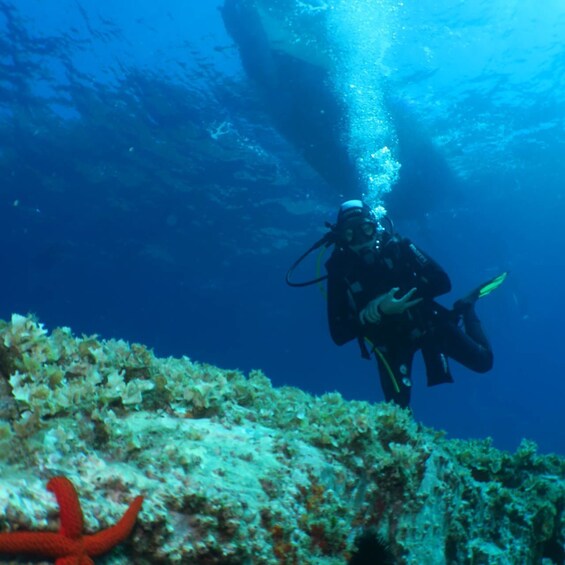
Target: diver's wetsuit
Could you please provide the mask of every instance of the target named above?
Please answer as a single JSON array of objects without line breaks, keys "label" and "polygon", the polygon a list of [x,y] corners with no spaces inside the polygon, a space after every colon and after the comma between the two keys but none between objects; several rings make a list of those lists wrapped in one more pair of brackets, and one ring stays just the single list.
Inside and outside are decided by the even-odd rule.
[{"label": "diver's wetsuit", "polygon": [[[451,285],[448,275],[436,262],[418,248],[408,239],[385,233],[378,250],[368,251],[362,257],[346,247],[337,246],[326,264],[328,275],[328,317],[331,336],[336,344],[341,345],[355,338],[359,340],[365,357],[369,356],[364,338],[368,339],[377,359],[381,383],[386,401],[392,400],[403,407],[409,406],[411,386],[410,376],[414,353],[421,348],[426,367],[428,386],[449,382],[453,382],[447,362],[447,356],[452,358],[468,368],[481,373],[491,369],[493,362],[492,350],[471,303],[461,311],[464,329],[459,326],[457,315],[435,302],[434,298],[450,291]],[[398,315],[384,315],[378,324],[360,324],[359,313],[374,299],[395,287],[400,287],[396,297],[401,297],[415,286],[418,290],[412,298],[424,298],[421,302]]]}]

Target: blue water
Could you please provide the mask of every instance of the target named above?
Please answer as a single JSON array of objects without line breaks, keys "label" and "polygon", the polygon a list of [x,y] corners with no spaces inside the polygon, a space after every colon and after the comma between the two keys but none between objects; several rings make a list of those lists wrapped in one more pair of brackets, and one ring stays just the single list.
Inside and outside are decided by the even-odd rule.
[{"label": "blue water", "polygon": [[[317,288],[289,289],[283,280],[287,267],[321,235],[343,198],[359,195],[358,187],[337,187],[309,166],[300,151],[272,124],[272,104],[243,70],[238,48],[226,31],[216,2],[205,0],[126,3],[58,0],[56,9],[40,0],[0,1],[0,132],[1,318],[32,311],[50,328],[69,325],[75,332],[145,343],[161,356],[174,355],[244,371],[260,367],[276,385],[295,385],[317,394],[338,389],[346,398],[379,401],[382,397],[373,362],[360,360],[356,343],[338,349],[328,337],[324,298]],[[451,437],[492,437],[496,446],[513,450],[524,436],[537,442],[541,451],[565,454],[564,403],[564,218],[565,9],[558,0],[545,1],[543,12],[534,0],[369,2],[278,1],[272,4],[283,11],[303,42],[292,42],[295,54],[319,55],[305,39],[328,48],[331,84],[320,84],[315,96],[334,95],[344,106],[340,138],[358,166],[365,195],[388,206],[398,229],[435,257],[452,276],[454,292],[443,301],[447,305],[480,282],[507,268],[511,274],[504,286],[480,302],[478,310],[495,350],[495,369],[481,376],[452,364],[456,384],[426,389],[421,365],[415,366],[414,414],[423,424],[445,429]],[[315,277],[314,257],[296,271],[299,278]],[[394,184],[398,163],[406,187]],[[385,146],[385,161],[370,156]],[[281,83],[282,98],[292,85]],[[412,143],[401,151],[401,137]]]}]

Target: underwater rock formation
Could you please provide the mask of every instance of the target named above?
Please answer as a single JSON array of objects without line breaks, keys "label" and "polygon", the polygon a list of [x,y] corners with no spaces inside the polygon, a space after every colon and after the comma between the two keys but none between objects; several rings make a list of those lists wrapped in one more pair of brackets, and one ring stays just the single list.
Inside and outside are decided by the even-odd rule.
[{"label": "underwater rock formation", "polygon": [[67,327],[48,332],[32,318],[15,315],[0,327],[0,531],[57,531],[58,508],[54,497],[44,489],[47,480],[61,474],[73,482],[81,498],[86,534],[114,525],[136,493],[146,498],[131,537],[111,552],[108,563],[155,563],[332,565],[380,562],[378,556],[397,564],[562,563],[565,495],[565,461],[559,457],[537,455],[535,445],[525,440],[514,454],[498,451],[487,441],[453,441],[416,423],[408,412],[391,405],[344,401],[337,392],[315,397],[293,387],[274,388],[259,370],[248,375],[194,362],[185,357],[160,359],[144,346],[90,336],[75,337]]}]

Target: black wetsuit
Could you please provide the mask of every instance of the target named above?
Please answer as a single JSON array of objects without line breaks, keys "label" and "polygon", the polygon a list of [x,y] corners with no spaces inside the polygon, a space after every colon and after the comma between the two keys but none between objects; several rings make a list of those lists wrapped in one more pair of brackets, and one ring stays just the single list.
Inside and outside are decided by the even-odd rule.
[{"label": "black wetsuit", "polygon": [[[369,348],[376,353],[381,383],[386,401],[391,400],[404,407],[410,404],[411,370],[414,353],[420,349],[425,361],[428,386],[449,382],[453,382],[447,362],[448,356],[475,372],[485,372],[491,369],[493,361],[492,350],[474,310],[472,303],[462,310],[463,329],[456,314],[435,302],[434,298],[451,291],[451,283],[447,274],[436,262],[407,239],[385,233],[378,249],[361,256],[347,248],[337,246],[326,264],[328,275],[328,317],[331,336],[336,344],[341,345],[358,338],[364,356],[369,357],[365,339],[369,339]],[[421,302],[398,315],[384,315],[378,324],[361,324],[359,314],[373,299],[389,291],[394,287],[400,287],[395,298],[399,298],[416,286],[417,291],[412,298],[424,298]]]}]

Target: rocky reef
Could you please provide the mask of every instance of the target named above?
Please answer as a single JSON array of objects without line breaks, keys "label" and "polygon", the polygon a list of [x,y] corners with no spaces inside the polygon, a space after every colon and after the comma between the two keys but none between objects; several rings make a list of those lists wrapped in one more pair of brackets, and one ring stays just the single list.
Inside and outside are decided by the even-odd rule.
[{"label": "rocky reef", "polygon": [[132,536],[105,558],[104,563],[168,564],[179,563],[241,565],[344,565],[348,563],[449,564],[564,563],[565,461],[557,456],[538,455],[534,444],[525,440],[515,453],[499,452],[486,441],[454,441],[415,422],[410,413],[391,405],[346,401],[336,392],[316,398],[296,388],[275,388],[259,370],[246,375],[181,358],[157,358],[145,346],[90,336],[75,337],[67,327],[48,332],[33,318],[16,315],[8,322],[0,322],[0,531],[57,531],[58,506],[44,485],[54,476],[63,475],[73,482],[81,498],[87,533],[113,525],[136,494],[146,497]]}]

